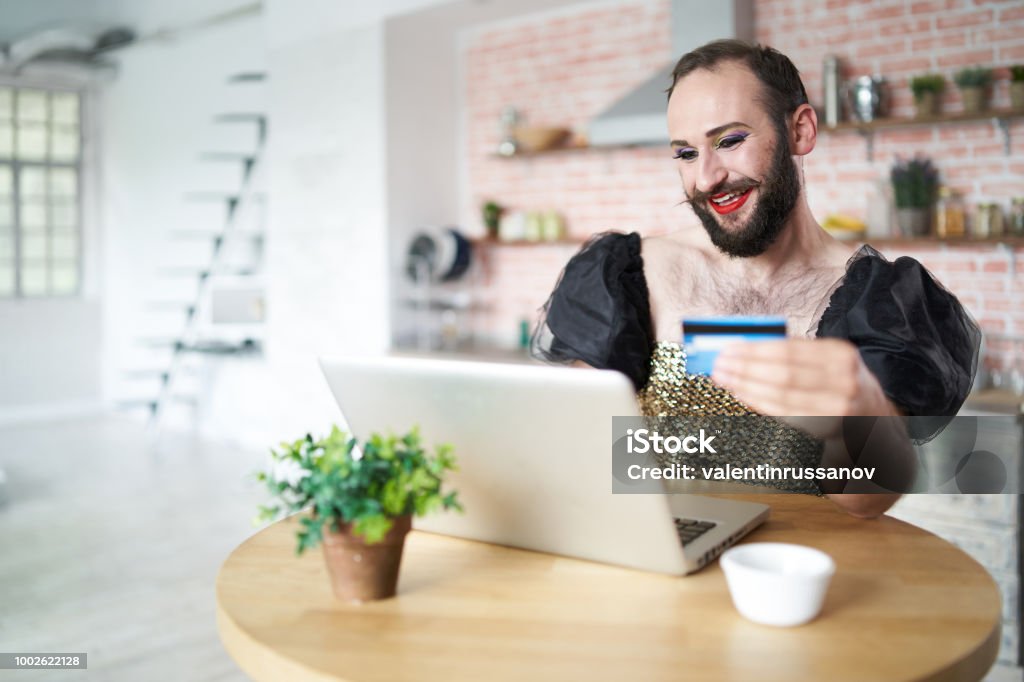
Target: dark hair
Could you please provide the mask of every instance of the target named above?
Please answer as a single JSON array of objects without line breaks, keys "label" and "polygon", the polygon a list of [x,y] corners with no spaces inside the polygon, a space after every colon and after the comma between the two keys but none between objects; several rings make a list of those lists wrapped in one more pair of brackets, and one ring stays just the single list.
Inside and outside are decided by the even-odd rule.
[{"label": "dark hair", "polygon": [[672,85],[667,91],[669,98],[680,79],[699,69],[714,71],[722,62],[737,62],[747,67],[762,84],[762,93],[757,98],[778,126],[785,130],[786,120],[800,105],[808,103],[807,95],[798,70],[789,58],[773,48],[734,39],[723,39],[710,42],[684,55],[677,63],[672,74]]}]

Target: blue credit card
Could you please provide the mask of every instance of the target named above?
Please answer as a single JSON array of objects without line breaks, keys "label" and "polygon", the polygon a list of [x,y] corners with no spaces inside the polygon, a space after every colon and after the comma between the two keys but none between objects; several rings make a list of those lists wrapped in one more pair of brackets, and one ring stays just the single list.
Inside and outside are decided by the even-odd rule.
[{"label": "blue credit card", "polygon": [[779,316],[732,316],[730,317],[702,317],[686,318],[682,319],[683,345],[686,356],[686,372],[690,374],[711,375],[715,359],[720,351],[729,344],[744,341],[761,341],[786,338],[786,318]]}]

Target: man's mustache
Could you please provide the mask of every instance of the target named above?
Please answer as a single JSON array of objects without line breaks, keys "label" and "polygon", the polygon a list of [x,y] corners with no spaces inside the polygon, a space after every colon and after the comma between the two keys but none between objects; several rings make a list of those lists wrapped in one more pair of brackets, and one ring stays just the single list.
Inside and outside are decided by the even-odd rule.
[{"label": "man's mustache", "polygon": [[763,183],[747,178],[730,181],[725,181],[709,191],[705,192],[695,189],[692,196],[689,196],[684,203],[703,203],[709,200],[713,196],[728,193],[735,193],[739,194],[745,192],[749,189],[759,187]]}]

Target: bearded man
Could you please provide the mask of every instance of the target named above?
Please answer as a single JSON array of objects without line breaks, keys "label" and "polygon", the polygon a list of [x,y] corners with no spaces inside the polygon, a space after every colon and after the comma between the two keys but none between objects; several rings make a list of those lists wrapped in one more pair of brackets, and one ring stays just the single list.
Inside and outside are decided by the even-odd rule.
[{"label": "bearded man", "polygon": [[[637,233],[598,235],[570,260],[546,306],[533,343],[534,355],[547,360],[621,371],[632,379],[646,415],[897,416],[955,416],[971,388],[981,332],[957,300],[912,258],[889,261],[867,245],[855,250],[831,237],[817,223],[808,206],[802,172],[803,158],[815,148],[818,121],[794,64],[777,50],[734,40],[711,42],[683,56],[674,69],[667,110],[672,162],[677,165],[686,200],[704,227],[643,239]],[[787,318],[786,340],[736,344],[720,353],[711,378],[687,373],[680,326],[682,318],[776,314]],[[898,494],[849,495],[830,489],[830,497],[852,514],[868,517],[880,515],[898,499]],[[821,451],[788,453],[791,465],[817,466]],[[824,492],[804,487],[794,491]]]}]

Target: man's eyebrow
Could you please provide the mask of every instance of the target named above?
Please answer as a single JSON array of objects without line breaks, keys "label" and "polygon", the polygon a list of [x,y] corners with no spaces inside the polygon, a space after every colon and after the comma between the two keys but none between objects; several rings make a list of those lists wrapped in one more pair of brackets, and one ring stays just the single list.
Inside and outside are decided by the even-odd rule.
[{"label": "man's eyebrow", "polygon": [[[738,127],[751,127],[748,125],[739,121],[734,121],[716,127],[706,132],[704,137],[715,137],[729,128]],[[669,146],[678,147],[683,147],[690,146],[689,143],[684,140],[672,140]]]}]

